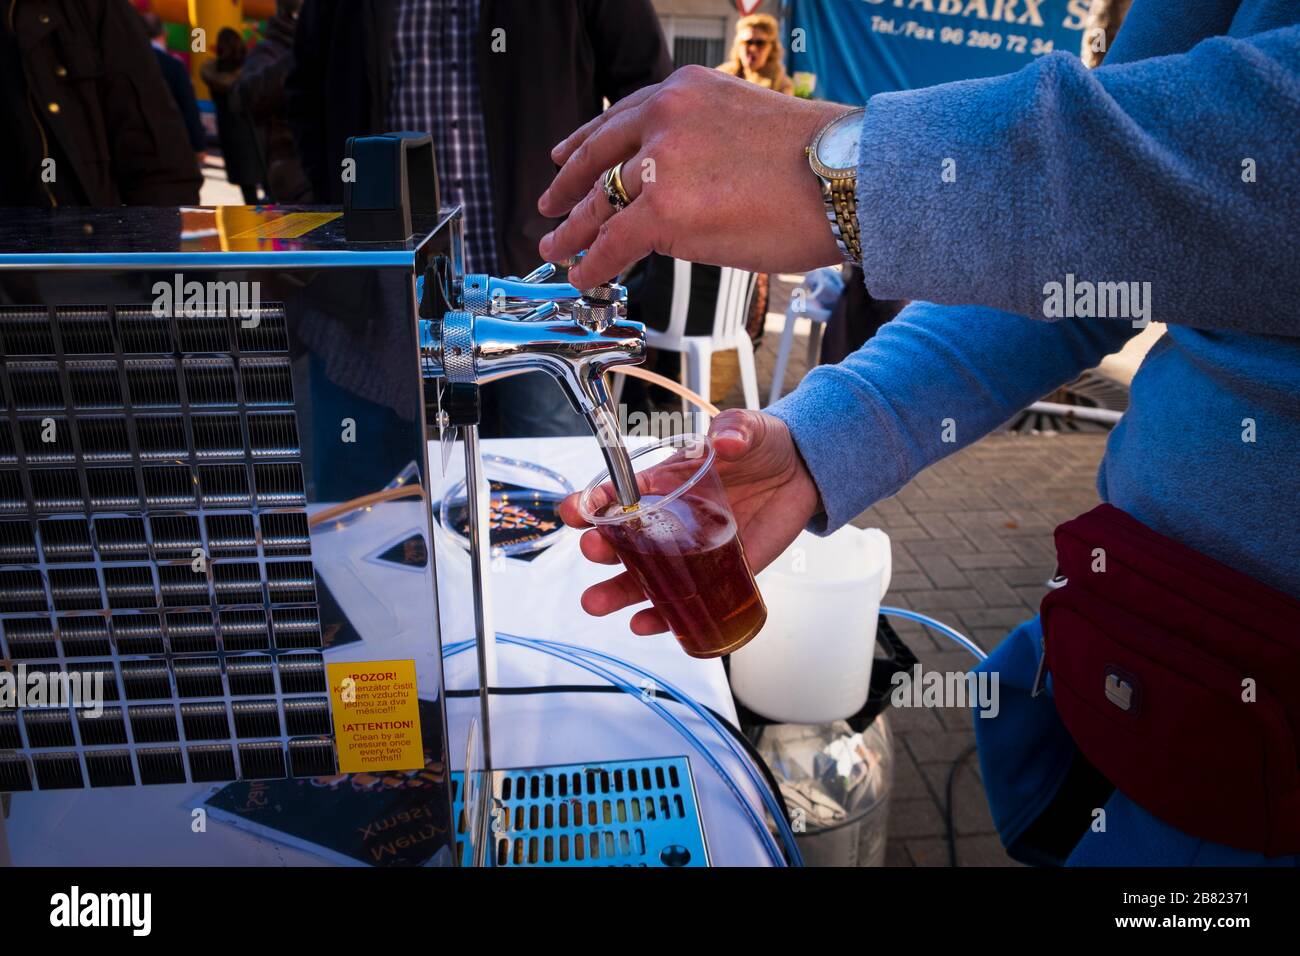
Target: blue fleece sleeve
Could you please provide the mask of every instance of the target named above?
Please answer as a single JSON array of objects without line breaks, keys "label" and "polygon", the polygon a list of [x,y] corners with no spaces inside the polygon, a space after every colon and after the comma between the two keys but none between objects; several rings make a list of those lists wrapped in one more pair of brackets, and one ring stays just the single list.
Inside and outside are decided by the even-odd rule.
[{"label": "blue fleece sleeve", "polygon": [[795,392],[769,410],[786,421],[823,497],[822,530],[831,530],[898,489],[926,466],[982,436],[1028,404],[1098,362],[1136,332],[1130,320],[1074,318],[1042,323],[1049,282],[1151,283],[1148,319],[1216,329],[1295,334],[1300,268],[1292,233],[1300,215],[1300,191],[1294,174],[1300,155],[1300,28],[1290,27],[1243,39],[1213,38],[1184,53],[1089,70],[1071,55],[1051,55],[1015,74],[874,97],[864,123],[857,199],[867,285],[879,298],[920,298],[843,364],[815,369]]},{"label": "blue fleece sleeve", "polygon": [[923,468],[982,437],[1029,404],[1093,366],[1137,332],[1130,323],[1068,320],[1050,324],[982,307],[953,308],[920,301],[908,306],[855,353],[837,365],[814,368],[795,391],[766,410],[786,422],[821,494],[825,512],[810,527],[821,534],[846,523],[876,501],[894,493]]},{"label": "blue fleece sleeve", "polygon": [[984,305],[1043,319],[1047,283],[1066,281],[1150,283],[1150,320],[1223,330],[1297,334],[1300,261],[1294,244],[1300,201],[1300,27],[1293,26],[1244,38],[1214,37],[1182,53],[1089,70],[1074,56],[1054,53],[1013,74],[877,96],[869,102],[863,133],[857,197],[867,286],[879,297]]}]

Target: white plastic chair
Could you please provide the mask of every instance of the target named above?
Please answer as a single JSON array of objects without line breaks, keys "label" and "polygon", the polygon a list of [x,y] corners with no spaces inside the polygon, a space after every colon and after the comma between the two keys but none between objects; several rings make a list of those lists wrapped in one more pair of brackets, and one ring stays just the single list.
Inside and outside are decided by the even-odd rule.
[{"label": "white plastic chair", "polygon": [[[714,352],[735,349],[738,353],[742,389],[746,408],[756,409],[760,407],[753,345],[745,328],[749,305],[756,285],[756,274],[727,267],[721,269],[712,333],[708,335],[686,335],[685,331],[690,302],[692,262],[674,259],[674,277],[668,329],[663,331],[647,330],[647,345],[652,348],[678,352],[682,358],[685,385],[705,398],[709,399],[712,356]],[[616,376],[615,400],[620,398],[623,376]],[[690,415],[691,409],[683,401],[683,412]],[[707,431],[707,416],[700,425]]]},{"label": "white plastic chair", "polygon": [[768,404],[774,404],[782,395],[785,375],[793,342],[793,335],[797,318],[809,319],[810,326],[807,350],[807,363],[810,369],[817,364],[822,336],[825,326],[844,287],[843,274],[837,267],[815,270],[807,275],[803,284],[791,297],[781,338],[769,393]]}]

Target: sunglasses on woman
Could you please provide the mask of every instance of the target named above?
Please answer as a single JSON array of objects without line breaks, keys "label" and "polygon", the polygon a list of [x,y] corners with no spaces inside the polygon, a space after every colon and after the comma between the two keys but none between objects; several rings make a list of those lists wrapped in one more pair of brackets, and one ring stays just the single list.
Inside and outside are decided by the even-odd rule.
[{"label": "sunglasses on woman", "polygon": [[755,38],[744,41],[744,45],[748,47],[754,47],[763,48],[769,45],[770,41],[765,39],[759,39]]}]

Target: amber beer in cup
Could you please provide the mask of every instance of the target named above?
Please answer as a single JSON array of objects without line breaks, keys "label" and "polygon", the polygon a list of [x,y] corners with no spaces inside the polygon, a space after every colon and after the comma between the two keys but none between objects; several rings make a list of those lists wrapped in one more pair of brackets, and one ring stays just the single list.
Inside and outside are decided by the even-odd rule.
[{"label": "amber beer in cup", "polygon": [[713,658],[737,650],[760,632],[768,614],[738,537],[736,523],[717,472],[714,448],[706,435],[673,436],[632,453],[631,458],[642,500],[630,510],[620,503],[606,471],[591,482],[580,496],[580,511],[611,546],[689,655],[700,658]]}]

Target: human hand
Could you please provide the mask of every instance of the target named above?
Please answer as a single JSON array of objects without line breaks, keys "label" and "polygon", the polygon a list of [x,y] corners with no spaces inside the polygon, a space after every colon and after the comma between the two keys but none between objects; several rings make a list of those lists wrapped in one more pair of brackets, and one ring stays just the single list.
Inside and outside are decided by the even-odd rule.
[{"label": "human hand", "polygon": [[[663,82],[630,95],[570,135],[551,152],[561,169],[537,205],[544,216],[569,218],[540,241],[539,250],[545,261],[559,262],[587,249],[587,256],[570,271],[569,282],[586,289],[609,280],[651,252],[702,263],[730,266],[757,272],[803,271],[843,261],[827,222],[820,184],[808,165],[805,149],[819,130],[850,107],[785,96],[715,70],[688,65]],[[623,160],[622,182],[633,201],[616,216],[601,187],[604,171]]]},{"label": "human hand", "polygon": [[[820,496],[784,422],[762,412],[734,408],[717,416],[709,429],[716,453],[716,466],[726,492],[748,562],[755,574],[779,556],[821,508]],[[646,596],[627,570],[584,591],[581,603],[586,612],[599,617],[647,600]],[[583,555],[593,562],[611,565],[620,563],[615,552],[598,530],[589,527],[578,507],[578,493],[563,500],[559,513],[567,525],[586,529],[579,542]],[[631,618],[631,628],[635,634],[648,635],[668,631],[668,626],[657,610],[650,608],[639,611]]]}]

